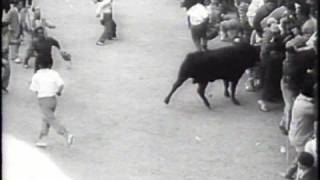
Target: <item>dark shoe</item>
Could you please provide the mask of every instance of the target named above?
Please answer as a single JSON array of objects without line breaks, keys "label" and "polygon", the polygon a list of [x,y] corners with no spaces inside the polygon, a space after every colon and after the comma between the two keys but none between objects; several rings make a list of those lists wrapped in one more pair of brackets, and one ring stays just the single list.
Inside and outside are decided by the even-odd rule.
[{"label": "dark shoe", "polygon": [[288,132],[284,126],[280,125],[279,126],[280,131],[283,135],[287,136],[288,134]]}]

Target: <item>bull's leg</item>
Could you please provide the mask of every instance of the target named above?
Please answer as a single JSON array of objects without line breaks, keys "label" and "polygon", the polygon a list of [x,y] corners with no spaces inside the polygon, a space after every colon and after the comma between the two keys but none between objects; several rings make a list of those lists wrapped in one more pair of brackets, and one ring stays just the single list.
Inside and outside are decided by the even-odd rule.
[{"label": "bull's leg", "polygon": [[229,90],[228,92],[229,85],[229,81],[225,80],[223,80],[224,82],[224,88],[225,86],[224,95],[226,97],[230,97]]},{"label": "bull's leg", "polygon": [[165,99],[164,102],[167,104],[169,104],[170,99],[172,95],[176,90],[177,88],[181,86],[186,79],[184,78],[179,78],[174,84],[171,91]]},{"label": "bull's leg", "polygon": [[208,82],[203,82],[205,83],[199,83],[198,89],[198,93],[203,100],[206,106],[210,109],[211,109],[210,105],[206,97],[205,96],[205,90],[207,86]]},{"label": "bull's leg", "polygon": [[233,80],[231,83],[231,98],[232,102],[236,105],[240,105],[239,101],[235,98],[235,94],[237,83],[238,85],[238,80]]}]

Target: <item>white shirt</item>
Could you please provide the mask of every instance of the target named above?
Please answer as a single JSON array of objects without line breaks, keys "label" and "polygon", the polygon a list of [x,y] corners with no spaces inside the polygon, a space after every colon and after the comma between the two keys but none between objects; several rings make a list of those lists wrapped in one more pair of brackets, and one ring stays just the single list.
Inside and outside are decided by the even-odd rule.
[{"label": "white shirt", "polygon": [[264,5],[264,0],[252,0],[252,1],[248,8],[247,14],[248,20],[250,25],[252,26],[254,17],[255,17],[257,11],[260,7]]},{"label": "white shirt", "polygon": [[311,140],[306,143],[305,148],[305,152],[307,152],[313,155],[315,163],[314,161],[314,164],[316,167],[317,163],[317,143],[316,138],[315,138]]},{"label": "white shirt", "polygon": [[30,90],[36,92],[37,92],[37,97],[40,98],[47,97],[51,97],[56,96],[57,91],[58,92],[60,85],[61,87],[64,83],[59,74],[55,71],[51,69],[40,69],[33,75],[32,80],[30,87]]},{"label": "white shirt", "polygon": [[198,3],[197,4],[193,6],[187,11],[187,15],[190,17],[190,21],[191,25],[198,25],[204,22],[205,19],[209,18],[209,13],[207,9],[202,4]]},{"label": "white shirt", "polygon": [[306,43],[306,45],[310,47],[314,47],[314,41],[318,40],[317,39],[317,32],[314,32]]},{"label": "white shirt", "polygon": [[106,13],[106,14],[110,13],[108,14],[112,13],[112,4],[113,0],[104,0],[102,1],[97,3],[98,7],[97,5],[96,13],[98,16],[99,14],[101,19],[103,18],[103,14]]}]

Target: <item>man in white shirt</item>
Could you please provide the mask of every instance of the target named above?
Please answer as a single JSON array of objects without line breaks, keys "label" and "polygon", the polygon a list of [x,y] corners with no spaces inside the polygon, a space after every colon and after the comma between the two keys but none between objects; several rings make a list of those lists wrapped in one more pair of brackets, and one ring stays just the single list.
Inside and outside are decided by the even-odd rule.
[{"label": "man in white shirt", "polygon": [[112,6],[113,0],[94,0],[94,3],[97,3],[96,16],[100,18],[100,22],[104,27],[104,31],[99,39],[96,43],[96,45],[103,46],[105,41],[108,39],[109,40],[113,40],[111,39],[116,38],[116,24],[113,19],[112,14]]},{"label": "man in white shirt", "polygon": [[63,125],[60,124],[58,120],[57,121],[54,113],[57,105],[57,100],[56,95],[60,96],[62,91],[64,87],[64,83],[59,74],[55,71],[50,68],[50,62],[46,61],[39,62],[40,69],[33,75],[32,80],[30,87],[30,90],[36,92],[39,103],[40,108],[43,116],[42,120],[42,129],[41,129],[38,142],[37,141],[36,146],[43,147],[47,146],[46,142],[42,142],[42,138],[48,135],[50,127],[54,128],[58,133],[66,138],[67,145],[70,146],[73,142],[73,135],[70,134]]},{"label": "man in white shirt", "polygon": [[201,3],[199,2],[197,3],[188,9],[187,8],[188,21],[191,32],[192,39],[198,51],[205,51],[207,48],[207,43],[206,32],[209,19],[209,13],[205,6]]},{"label": "man in white shirt", "polygon": [[257,11],[260,7],[264,5],[264,0],[252,0],[252,1],[249,6],[248,8],[247,15],[250,26],[253,26],[253,20],[255,16]]}]

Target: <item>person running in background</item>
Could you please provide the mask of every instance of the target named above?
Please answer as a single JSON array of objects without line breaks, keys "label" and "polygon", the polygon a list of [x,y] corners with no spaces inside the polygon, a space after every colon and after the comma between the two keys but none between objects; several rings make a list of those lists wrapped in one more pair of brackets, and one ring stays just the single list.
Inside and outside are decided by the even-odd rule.
[{"label": "person running in background", "polygon": [[203,4],[202,0],[195,0],[189,4],[185,4],[184,7],[186,7],[187,11],[188,19],[188,24],[191,31],[191,33],[192,39],[198,51],[203,51],[207,50],[207,38],[206,36],[207,28],[209,20],[209,13],[205,6]]},{"label": "person running in background", "polygon": [[20,5],[17,0],[11,0],[10,5],[10,9],[7,14],[5,18],[5,21],[9,22],[9,60],[11,60],[17,63],[21,63],[21,61],[19,57],[20,37],[21,33],[21,27],[20,25],[18,5]]},{"label": "person running in background", "polygon": [[54,114],[57,106],[57,96],[61,96],[61,94],[64,88],[64,83],[59,74],[55,71],[51,69],[51,61],[47,59],[38,62],[39,69],[33,76],[31,81],[30,90],[36,93],[43,118],[42,119],[42,128],[40,132],[38,141],[35,146],[41,147],[45,147],[48,145],[43,141],[43,137],[47,136],[49,132],[49,128],[51,127],[55,129],[59,135],[62,135],[66,140],[68,147],[72,144],[74,139],[73,135],[68,132],[66,128],[62,125],[60,123],[56,118]]},{"label": "person running in background", "polygon": [[56,26],[49,22],[46,18],[42,16],[40,7],[38,6],[33,8],[32,9],[33,13],[31,15],[31,30],[35,31],[34,30],[39,27],[43,27],[45,32],[45,35],[48,35],[46,28],[48,28],[52,29],[56,28]]},{"label": "person running in background", "polygon": [[97,42],[96,41],[96,45],[101,46],[103,46],[106,40],[111,40],[114,38],[116,38],[116,24],[113,19],[112,14],[112,6],[113,0],[94,0],[94,3],[97,3],[98,6],[96,10],[96,17],[100,18],[100,22],[104,27],[104,31]]},{"label": "person running in background", "polygon": [[36,72],[39,68],[39,63],[42,61],[47,61],[50,65],[51,66],[53,65],[53,61],[51,51],[52,47],[54,46],[59,49],[61,55],[64,60],[70,60],[64,55],[68,55],[67,54],[66,52],[61,50],[60,46],[58,41],[51,37],[45,36],[44,32],[44,28],[40,26],[41,27],[36,28],[35,30],[35,34],[36,36],[27,51],[27,54],[24,60],[24,64],[27,68],[29,66],[28,61],[33,54],[36,53],[35,67],[34,72]]}]

